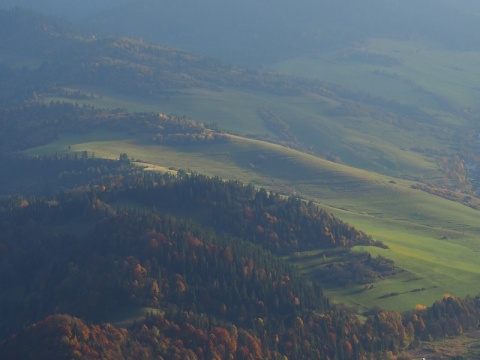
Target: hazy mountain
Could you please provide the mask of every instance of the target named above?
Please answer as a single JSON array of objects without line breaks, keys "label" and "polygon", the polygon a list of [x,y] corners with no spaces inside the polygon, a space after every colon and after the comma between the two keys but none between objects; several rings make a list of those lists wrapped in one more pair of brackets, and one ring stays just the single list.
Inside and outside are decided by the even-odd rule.
[{"label": "hazy mountain", "polygon": [[71,20],[81,20],[99,13],[100,12],[105,10],[131,1],[132,0],[103,0],[99,1],[91,0],[80,1],[72,0],[46,0],[42,1],[26,0],[2,0],[0,3],[0,8],[17,7],[23,7],[50,14],[56,15]]},{"label": "hazy mountain", "polygon": [[475,14],[480,7],[474,2],[470,1],[460,3],[447,0],[440,1],[430,0],[420,2],[416,1],[368,0],[360,2],[351,0],[338,1],[326,0],[302,0],[298,2],[265,0],[259,1],[247,0],[226,3],[219,0],[196,1],[192,0],[175,1],[171,0],[158,1],[148,0],[129,1],[75,2],[71,1],[63,2],[53,0],[41,3],[25,0],[20,2],[4,1],[2,7],[15,5],[28,7],[74,20],[87,21],[99,31],[122,36],[128,36],[182,49],[232,62],[256,66],[300,55],[320,53],[326,49],[362,41],[372,37],[390,37],[412,39],[419,39],[453,49],[479,49],[480,22]]},{"label": "hazy mountain", "polygon": [[206,2],[190,1],[166,1],[160,2],[146,0],[128,4],[100,16],[95,21],[102,29],[145,39],[236,62],[255,64],[311,53],[321,53],[326,48],[342,46],[374,37],[420,38],[452,48],[478,47],[478,38],[471,35],[480,31],[480,24],[474,16],[458,6],[438,1],[383,1],[377,0],[359,1],[304,0],[297,2],[264,0],[235,2],[228,5],[218,0],[210,0]]}]

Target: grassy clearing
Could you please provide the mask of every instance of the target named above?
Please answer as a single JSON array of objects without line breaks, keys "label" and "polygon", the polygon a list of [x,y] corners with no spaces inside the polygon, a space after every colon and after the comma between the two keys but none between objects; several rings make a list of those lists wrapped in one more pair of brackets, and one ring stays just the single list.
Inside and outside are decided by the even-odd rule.
[{"label": "grassy clearing", "polygon": [[[87,151],[99,157],[116,158],[124,151],[132,158],[167,169],[179,168],[229,179],[237,179],[285,193],[292,193],[312,199],[338,216],[387,244],[391,249],[359,248],[394,260],[399,266],[408,271],[395,278],[375,283],[373,289],[364,292],[362,287],[350,289],[332,289],[328,292],[338,301],[369,308],[374,305],[401,310],[409,310],[419,303],[429,305],[448,291],[457,296],[478,293],[480,289],[475,288],[480,274],[480,224],[478,220],[479,212],[465,206],[411,188],[412,182],[406,180],[396,179],[334,163],[277,145],[233,136],[228,143],[189,146],[180,148],[152,145],[140,140],[132,140],[125,134],[100,133],[62,137],[56,143],[29,151],[37,154],[67,151]],[[304,268],[307,273],[316,266],[310,261]],[[394,296],[384,296],[392,293],[399,293]]]},{"label": "grassy clearing", "polygon": [[[457,216],[453,214],[431,214],[431,218],[423,220],[415,217],[408,219],[394,219],[376,216],[357,214],[343,211],[339,212],[334,210],[336,214],[370,234],[376,239],[383,241],[391,248],[387,250],[360,247],[357,249],[371,252],[374,256],[381,255],[394,260],[398,266],[409,271],[395,279],[389,279],[376,283],[373,289],[365,291],[360,287],[353,289],[335,289],[330,293],[339,301],[356,304],[371,306],[375,305],[400,310],[411,310],[417,304],[429,305],[442,297],[444,293],[449,292],[458,296],[473,295],[478,293],[480,289],[475,287],[480,273],[480,268],[478,260],[480,256],[480,241],[478,228],[473,228],[478,213],[463,212]],[[453,203],[451,207],[440,201],[437,205],[442,205],[450,211],[455,211],[456,207]],[[430,224],[434,220],[445,219],[445,224]],[[462,226],[469,227],[469,231],[463,231]],[[391,297],[385,296],[393,293],[399,294]]]},{"label": "grassy clearing", "polygon": [[422,343],[419,348],[399,355],[406,355],[407,358],[420,359],[424,358],[429,359],[439,359],[437,360],[458,358],[465,359],[480,359],[480,331],[476,331],[471,333],[462,335],[457,337],[438,341],[426,342]]},{"label": "grassy clearing", "polygon": [[129,307],[120,311],[116,314],[112,315],[109,319],[102,319],[102,321],[106,321],[110,323],[119,328],[128,327],[137,322],[139,323],[144,320],[147,314],[161,314],[164,312],[156,308],[146,307]]}]

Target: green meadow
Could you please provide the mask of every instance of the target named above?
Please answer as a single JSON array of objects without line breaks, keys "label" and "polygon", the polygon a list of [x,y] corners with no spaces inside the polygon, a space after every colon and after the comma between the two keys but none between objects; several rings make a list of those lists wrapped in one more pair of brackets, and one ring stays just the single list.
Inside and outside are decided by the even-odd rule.
[{"label": "green meadow", "polygon": [[[286,124],[289,132],[298,146],[321,155],[335,154],[345,164],[398,177],[405,176],[412,178],[421,177],[435,181],[441,178],[436,160],[418,149],[418,143],[423,148],[438,152],[448,153],[448,148],[436,134],[437,125],[429,125],[429,129],[421,133],[378,118],[352,114],[348,115],[331,116],[328,112],[340,105],[334,100],[315,94],[308,93],[296,96],[278,96],[226,88],[221,91],[198,89],[188,89],[177,93],[171,97],[134,98],[106,92],[101,95],[90,89],[78,89],[90,94],[96,95],[94,99],[81,101],[100,108],[122,108],[132,111],[146,111],[173,114],[208,123],[216,123],[221,129],[237,135],[250,137],[259,136],[270,139],[275,142],[281,142],[282,138],[266,125],[259,114],[259,110],[266,109],[274,113]],[[43,101],[60,100],[75,101],[56,97],[47,97]]]},{"label": "green meadow", "polygon": [[[423,109],[427,109],[440,116],[444,108],[451,106],[461,109],[465,108],[476,107],[480,91],[475,80],[480,74],[478,66],[478,52],[467,51],[463,52],[455,52],[447,51],[426,43],[381,38],[371,40],[366,43],[344,50],[320,55],[316,57],[290,59],[275,65],[274,69],[278,71],[325,80],[377,96],[416,106]],[[359,54],[371,56],[360,60],[355,57]]]},{"label": "green meadow", "polygon": [[[348,50],[322,54],[316,57],[291,59],[276,65],[273,70],[325,81],[352,90],[354,94],[332,95],[325,93],[304,93],[293,96],[285,96],[237,88],[186,88],[159,95],[142,96],[121,94],[98,88],[86,88],[71,86],[70,91],[77,90],[93,95],[94,98],[80,101],[101,108],[122,108],[132,111],[144,111],[174,114],[207,123],[214,123],[223,130],[240,136],[268,138],[277,143],[284,141],[281,131],[269,128],[258,112],[265,109],[276,115],[286,127],[290,141],[300,148],[324,157],[334,155],[338,162],[398,178],[421,179],[431,182],[439,182],[443,178],[438,164],[439,158],[452,156],[465,139],[461,137],[476,124],[471,120],[478,109],[476,100],[480,95],[480,90],[475,83],[475,76],[479,71],[475,63],[476,53],[452,53],[417,43],[396,40],[376,39]],[[76,100],[46,95],[43,101],[62,100],[75,102]],[[373,98],[371,105],[365,105],[360,97],[366,94]]]}]

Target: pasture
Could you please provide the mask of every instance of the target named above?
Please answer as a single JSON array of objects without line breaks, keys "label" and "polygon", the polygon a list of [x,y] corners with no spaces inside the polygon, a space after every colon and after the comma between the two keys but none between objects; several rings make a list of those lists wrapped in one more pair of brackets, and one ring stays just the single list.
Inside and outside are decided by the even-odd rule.
[{"label": "pasture", "polygon": [[[309,58],[298,58],[287,60],[275,66],[272,70],[325,81],[326,91],[308,92],[292,96],[281,95],[249,89],[228,87],[180,89],[155,95],[142,96],[122,93],[98,88],[88,88],[71,86],[71,90],[77,90],[94,95],[92,99],[82,99],[81,101],[100,108],[124,108],[131,111],[151,111],[183,116],[207,123],[214,123],[227,132],[243,136],[261,136],[277,142],[282,140],[281,131],[268,126],[259,114],[259,110],[266,109],[278,116],[284,123],[297,145],[323,156],[333,153],[345,164],[397,177],[407,174],[410,178],[419,177],[435,181],[439,180],[438,164],[432,154],[449,157],[462,141],[458,134],[471,126],[470,117],[475,113],[480,92],[475,83],[475,75],[478,71],[475,61],[477,53],[451,53],[416,43],[384,39],[376,39],[342,52],[332,52]],[[45,95],[44,101],[57,100],[77,101],[71,99]],[[330,90],[328,83],[335,84]]]},{"label": "pasture", "polygon": [[383,38],[377,38],[342,51],[326,53],[315,57],[290,59],[275,65],[274,70],[329,81],[355,90],[367,92],[373,95],[411,105],[428,110],[435,114],[441,114],[443,110],[451,107],[459,109],[476,107],[479,93],[479,89],[475,79],[479,77],[478,59],[479,53],[470,51],[460,52],[452,52],[425,43]]}]

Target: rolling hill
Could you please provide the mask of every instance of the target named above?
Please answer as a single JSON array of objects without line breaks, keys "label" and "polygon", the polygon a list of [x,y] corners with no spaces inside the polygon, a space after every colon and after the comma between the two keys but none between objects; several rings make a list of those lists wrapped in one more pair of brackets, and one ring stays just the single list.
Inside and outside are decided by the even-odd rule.
[{"label": "rolling hill", "polygon": [[[477,220],[479,211],[457,202],[452,201],[412,188],[416,182],[383,176],[337,164],[287,148],[259,141],[233,137],[226,143],[206,145],[173,146],[140,145],[124,135],[106,138],[98,135],[60,137],[59,141],[43,147],[29,150],[29,154],[50,154],[56,151],[81,151],[95,152],[95,156],[117,158],[120,152],[125,151],[142,166],[156,165],[164,168],[179,169],[230,179],[237,179],[286,194],[294,194],[314,201],[340,217],[388,245],[391,249],[373,252],[395,260],[398,266],[407,270],[409,274],[392,281],[391,279],[376,284],[374,289],[360,294],[354,289],[335,289],[334,298],[366,307],[376,304],[382,307],[405,310],[411,309],[418,303],[430,303],[448,291],[463,296],[468,294],[480,271],[477,264],[478,238],[480,231]],[[392,292],[399,292],[395,297],[381,297]],[[422,292],[410,292],[415,289],[423,289]],[[305,271],[314,273],[315,267]]]},{"label": "rolling hill", "polygon": [[[430,181],[442,181],[443,175],[439,173],[441,161],[459,154],[463,157],[475,150],[477,143],[469,136],[474,130],[475,107],[473,92],[469,103],[451,101],[444,109],[437,110],[438,103],[446,103],[447,94],[436,94],[444,89],[441,82],[428,89],[419,90],[427,101],[420,106],[409,104],[409,98],[380,96],[386,88],[382,88],[375,94],[364,91],[363,87],[376,73],[384,73],[385,65],[368,68],[375,74],[358,81],[356,89],[350,89],[354,83],[338,85],[324,81],[232,67],[218,61],[203,58],[180,51],[130,39],[115,38],[75,37],[50,18],[32,21],[19,10],[3,15],[9,18],[9,28],[20,27],[25,29],[11,34],[11,42],[5,41],[2,47],[6,64],[18,64],[27,59],[36,60],[36,65],[23,72],[5,67],[5,78],[11,77],[6,92],[29,96],[33,93],[43,101],[60,100],[86,103],[97,107],[124,108],[136,111],[152,111],[182,115],[207,123],[215,123],[222,129],[239,135],[264,139],[328,158],[352,166],[399,177],[424,178]],[[28,46],[18,48],[14,44],[45,43],[42,49],[50,49],[34,56]],[[408,80],[399,75],[399,80],[383,82],[383,86],[395,87]],[[408,67],[398,66],[402,72],[422,69]],[[339,63],[332,71],[341,71],[343,64]],[[456,59],[444,64],[443,68],[451,66]],[[412,82],[410,88],[421,87]],[[56,61],[46,61],[51,55]],[[32,32],[37,38],[27,37]]]},{"label": "rolling hill", "polygon": [[324,0],[320,1],[304,0],[297,2],[264,0],[260,1],[246,0],[228,4],[215,0],[201,2],[191,1],[186,2],[141,0],[128,3],[105,11],[90,20],[91,24],[108,33],[128,36],[187,50],[205,56],[218,58],[232,63],[258,67],[301,56],[317,56],[334,49],[343,49],[354,44],[363,43],[369,39],[383,37],[411,41],[423,41],[436,44],[447,50],[479,50],[479,43],[476,35],[480,30],[475,5],[431,0],[421,2],[410,0],[401,2],[373,0],[360,3],[353,0],[336,1]]},{"label": "rolling hill", "polygon": [[[122,155],[120,161],[58,155],[45,157],[3,157],[0,164],[15,170],[18,178],[41,177],[59,189],[54,198],[45,198],[42,191],[31,197],[13,196],[0,199],[0,303],[1,309],[0,356],[5,359],[49,357],[59,359],[84,358],[146,358],[165,357],[264,359],[299,358],[329,358],[354,359],[395,355],[424,341],[459,335],[474,330],[480,318],[479,297],[461,298],[447,294],[428,307],[418,304],[414,310],[403,313],[376,308],[360,313],[357,308],[333,304],[320,290],[330,273],[333,280],[351,270],[360,283],[398,270],[392,262],[381,256],[371,257],[367,253],[351,254],[351,246],[386,247],[380,243],[310,202],[243,185],[239,182],[180,172],[176,175],[145,172]],[[326,266],[322,274],[308,278],[280,256],[288,255],[298,260],[311,250],[324,252],[321,261],[350,253],[350,270],[346,266],[346,259]],[[15,178],[1,180],[21,188]]]},{"label": "rolling hill", "polygon": [[[270,71],[253,70],[148,42],[124,37],[104,37],[92,32],[82,32],[58,19],[19,9],[0,12],[3,36],[0,40],[2,124],[1,142],[2,156],[20,152],[35,157],[64,156],[115,159],[124,153],[140,167],[176,172],[199,173],[253,184],[284,195],[295,195],[317,204],[386,245],[388,249],[361,245],[353,246],[353,253],[367,251],[373,256],[394,260],[400,271],[368,283],[340,284],[321,283],[335,301],[357,306],[364,312],[375,306],[398,311],[412,311],[416,305],[430,305],[448,292],[461,297],[479,292],[474,286],[480,272],[477,255],[480,248],[476,186],[465,166],[477,162],[476,124],[478,91],[475,82],[477,51],[475,43],[458,46],[472,51],[452,52],[450,44],[408,38],[370,38],[371,33],[358,33],[359,40],[371,39],[360,44],[348,42],[344,48],[327,47],[320,53],[303,53],[287,47],[284,53],[272,52]],[[324,279],[326,267],[348,268],[345,256],[330,254],[320,247],[302,249],[282,256],[314,281]],[[34,193],[35,186],[29,176],[3,180],[2,194]],[[154,5],[145,3],[134,11],[144,11]],[[183,17],[185,32],[194,23]],[[65,170],[58,178],[69,178],[69,170]],[[99,207],[109,214],[109,207]],[[132,204],[118,201],[114,205]],[[205,44],[202,51],[212,50]]]},{"label": "rolling hill", "polygon": [[[4,70],[26,99],[35,99],[31,106],[11,107],[3,113],[4,145],[11,143],[14,151],[23,150],[33,155],[58,153],[85,152],[109,159],[125,153],[142,164],[168,169],[181,169],[248,182],[287,194],[295,194],[315,201],[387,244],[391,250],[378,252],[394,260],[411,274],[396,281],[386,280],[368,292],[332,290],[342,301],[408,310],[418,302],[431,303],[448,290],[463,296],[471,291],[471,284],[478,273],[475,254],[478,234],[476,198],[453,191],[441,192],[438,186],[465,186],[465,170],[448,168],[450,159],[475,150],[475,139],[470,137],[475,111],[460,111],[462,104],[444,94],[441,98],[435,93],[444,87],[439,84],[421,91],[429,101],[412,105],[406,97],[384,98],[388,92],[366,93],[361,89],[375,74],[370,72],[398,71],[398,75],[389,86],[406,82],[408,73],[423,69],[418,61],[425,55],[413,55],[410,47],[400,48],[403,62],[392,61],[401,57],[384,43],[372,42],[371,47],[347,56],[341,61],[331,61],[331,68],[338,72],[348,64],[358,67],[350,73],[360,74],[362,68],[369,77],[340,85],[325,81],[258,71],[228,65],[181,51],[127,38],[97,38],[90,34],[76,35],[73,28],[54,18],[16,9],[2,14],[9,19],[10,37],[5,37],[0,49],[4,57]],[[236,133],[228,136],[228,141],[172,144],[154,142],[153,137],[161,128],[127,120],[136,116],[128,111],[147,112],[143,119],[156,118],[152,112],[183,121],[199,120],[209,128]],[[88,109],[75,116],[75,109],[59,105],[34,105],[52,101],[85,104],[101,109],[100,116]],[[29,66],[20,70],[13,66],[14,57],[33,60]],[[33,42],[42,44],[42,53],[13,45]],[[2,90],[19,100],[15,85]],[[453,54],[451,60],[440,60],[447,70],[457,58]],[[445,97],[451,100],[450,105],[437,109]],[[314,274],[315,266],[309,261],[305,271]],[[453,281],[448,263],[456,263]],[[306,68],[284,63],[290,69]],[[422,289],[420,301],[414,289]],[[399,294],[389,297],[383,295],[395,292]],[[458,77],[457,93],[462,86]],[[17,26],[23,31],[12,31]]]}]

